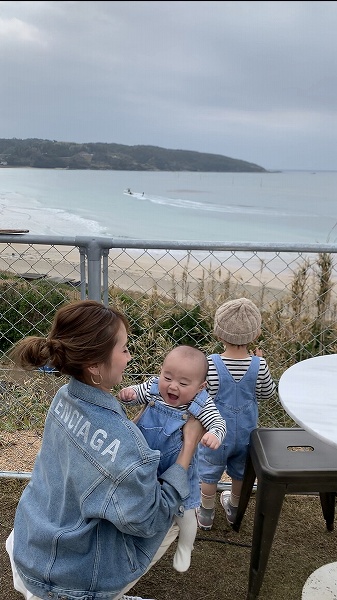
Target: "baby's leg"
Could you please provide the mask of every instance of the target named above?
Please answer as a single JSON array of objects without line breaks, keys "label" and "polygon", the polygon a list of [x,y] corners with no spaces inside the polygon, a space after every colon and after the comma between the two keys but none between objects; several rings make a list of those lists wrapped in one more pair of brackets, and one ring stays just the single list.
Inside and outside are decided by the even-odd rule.
[{"label": "baby's leg", "polygon": [[175,520],[179,528],[179,534],[177,547],[173,561],[173,566],[177,571],[182,572],[187,571],[190,565],[191,560],[191,556],[197,531],[197,522],[195,513],[195,509],[185,510],[183,517],[176,517]]}]

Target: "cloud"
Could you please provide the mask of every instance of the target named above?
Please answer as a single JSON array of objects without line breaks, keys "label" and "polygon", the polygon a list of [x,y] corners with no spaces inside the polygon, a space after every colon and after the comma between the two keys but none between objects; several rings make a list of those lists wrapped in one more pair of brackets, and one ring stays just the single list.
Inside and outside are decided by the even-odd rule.
[{"label": "cloud", "polygon": [[337,169],[336,147],[337,133],[337,4],[333,2],[224,2],[185,1],[59,2],[7,2],[0,2],[0,74],[2,85],[0,100],[0,124],[2,137],[38,138],[80,142],[115,142],[129,145],[144,144],[214,153],[250,161],[271,169]]}]

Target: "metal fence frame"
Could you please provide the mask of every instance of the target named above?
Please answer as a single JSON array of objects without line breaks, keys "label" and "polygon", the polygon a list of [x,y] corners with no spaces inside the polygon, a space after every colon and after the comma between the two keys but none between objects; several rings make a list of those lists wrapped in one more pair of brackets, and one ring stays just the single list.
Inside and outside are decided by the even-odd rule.
[{"label": "metal fence frame", "polygon": [[165,251],[183,250],[187,252],[199,251],[216,252],[249,252],[253,254],[260,252],[266,253],[271,252],[275,254],[284,252],[298,255],[326,253],[337,254],[337,244],[314,244],[262,243],[258,244],[254,242],[210,242],[196,243],[188,241],[181,241],[177,242],[171,241],[97,237],[79,236],[50,236],[46,235],[40,236],[25,234],[20,235],[2,234],[0,238],[0,244],[15,244],[59,246],[71,246],[79,249],[81,277],[81,297],[102,301],[107,305],[108,299],[108,264],[109,250],[115,248],[120,249],[167,250]]}]

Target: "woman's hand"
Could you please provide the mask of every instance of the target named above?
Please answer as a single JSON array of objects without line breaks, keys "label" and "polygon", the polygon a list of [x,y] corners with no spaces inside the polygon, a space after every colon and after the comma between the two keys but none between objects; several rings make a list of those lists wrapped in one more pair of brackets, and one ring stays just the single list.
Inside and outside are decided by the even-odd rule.
[{"label": "woman's hand", "polygon": [[192,416],[190,416],[187,421],[183,428],[183,445],[181,450],[177,458],[177,463],[187,470],[195,452],[199,442],[204,434],[205,430],[200,422]]}]

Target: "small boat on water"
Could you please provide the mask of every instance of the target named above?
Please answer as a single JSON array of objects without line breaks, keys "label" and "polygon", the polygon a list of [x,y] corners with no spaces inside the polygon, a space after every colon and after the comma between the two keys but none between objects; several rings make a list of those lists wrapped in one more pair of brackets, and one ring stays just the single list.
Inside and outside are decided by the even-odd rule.
[{"label": "small boat on water", "polygon": [[137,198],[144,198],[145,196],[144,192],[140,193],[141,192],[132,192],[130,188],[127,188],[123,193],[127,195],[131,195]]}]

